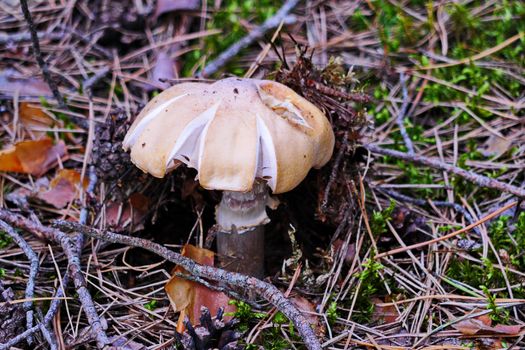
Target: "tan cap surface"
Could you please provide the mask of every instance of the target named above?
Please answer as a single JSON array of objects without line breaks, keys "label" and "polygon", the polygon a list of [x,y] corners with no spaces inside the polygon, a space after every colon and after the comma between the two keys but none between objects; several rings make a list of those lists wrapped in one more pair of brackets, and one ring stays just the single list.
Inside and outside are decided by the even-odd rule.
[{"label": "tan cap surface", "polygon": [[211,84],[201,83],[183,83],[169,88],[150,101],[139,115],[128,132],[124,141],[124,149],[131,149],[131,159],[140,169],[157,177],[162,177],[181,162],[196,169],[201,186],[207,189],[238,191],[245,192],[251,189],[256,178],[265,178],[274,193],[286,192],[294,188],[304,179],[310,168],[323,166],[331,157],[334,145],[334,134],[328,121],[320,110],[286,86],[272,81],[234,78],[227,78]]}]

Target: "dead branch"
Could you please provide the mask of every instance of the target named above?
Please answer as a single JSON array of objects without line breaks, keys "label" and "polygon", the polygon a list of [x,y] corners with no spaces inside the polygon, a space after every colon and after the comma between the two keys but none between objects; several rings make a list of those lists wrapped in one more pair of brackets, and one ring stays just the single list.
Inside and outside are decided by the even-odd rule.
[{"label": "dead branch", "polygon": [[411,139],[406,130],[404,123],[404,118],[405,120],[409,99],[408,92],[406,84],[406,77],[403,71],[400,74],[400,82],[402,93],[402,104],[398,113],[396,120],[398,126],[406,147],[408,154],[413,154],[415,153],[413,144]]},{"label": "dead branch", "polygon": [[498,180],[487,177],[443,162],[437,159],[415,154],[410,154],[389,149],[382,148],[375,144],[363,145],[368,150],[373,153],[389,156],[411,162],[452,173],[461,177],[482,187],[490,188],[513,194],[519,197],[525,198],[525,189],[502,182]]},{"label": "dead branch", "polygon": [[34,54],[38,64],[42,71],[44,78],[46,82],[49,86],[51,90],[61,109],[67,109],[63,96],[61,95],[55,82],[51,76],[47,64],[43,58],[41,53],[39,40],[38,35],[36,31],[34,23],[27,5],[27,0],[20,0],[22,10],[24,17],[28,24],[29,30],[31,34],[32,43]]},{"label": "dead branch", "polygon": [[263,37],[266,32],[279,26],[281,22],[285,21],[285,24],[291,24],[295,22],[295,17],[289,17],[288,14],[297,4],[300,0],[287,0],[275,15],[268,19],[261,25],[253,29],[250,33],[234,44],[230,46],[227,50],[218,55],[218,57],[207,64],[203,70],[199,74],[200,77],[208,77],[216,72],[235,56],[243,49],[247,47],[257,40]]},{"label": "dead branch", "polygon": [[[54,317],[58,311],[60,303],[62,299],[63,295],[62,289],[58,288],[55,298],[52,302],[51,305],[41,323],[34,326],[19,334],[5,343],[0,344],[0,350],[7,350],[12,348],[13,346],[26,339],[29,339],[34,333],[40,329],[47,340],[47,333],[49,333],[47,326],[51,321]],[[52,350],[55,350],[54,343],[55,343],[52,339],[50,343],[48,339],[48,341]],[[63,279],[65,285],[67,276],[66,275]]]},{"label": "dead branch", "polygon": [[60,244],[68,260],[68,269],[80,301],[89,323],[92,329],[92,334],[97,343],[97,347],[101,349],[105,346],[110,343],[104,328],[86,284],[80,265],[80,260],[75,246],[70,237],[60,230],[47,227],[16,214],[5,210],[0,210],[0,220],[5,221],[11,225],[18,227],[39,236],[45,237],[48,240]]},{"label": "dead branch", "polygon": [[[39,268],[39,261],[37,256],[31,247],[13,228],[0,219],[0,229],[6,232],[21,249],[30,261],[30,270],[25,291],[25,297],[26,301],[22,304],[26,312],[26,326],[28,330],[33,327],[33,319],[32,300],[34,296],[35,283]],[[28,337],[27,340],[30,345],[32,342],[32,337]]]},{"label": "dead branch", "polygon": [[218,282],[222,284],[250,290],[254,292],[272,304],[292,321],[303,339],[307,348],[311,350],[321,350],[321,345],[305,316],[299,311],[295,305],[291,302],[274,286],[253,277],[249,277],[238,273],[229,272],[215,267],[199,265],[194,261],[170,250],[163,246],[145,239],[121,235],[107,231],[101,232],[92,228],[78,224],[61,220],[54,221],[56,226],[69,231],[78,232],[102,240],[126,245],[144,249],[154,253],[164,258],[169,261],[181,266],[192,275]]}]

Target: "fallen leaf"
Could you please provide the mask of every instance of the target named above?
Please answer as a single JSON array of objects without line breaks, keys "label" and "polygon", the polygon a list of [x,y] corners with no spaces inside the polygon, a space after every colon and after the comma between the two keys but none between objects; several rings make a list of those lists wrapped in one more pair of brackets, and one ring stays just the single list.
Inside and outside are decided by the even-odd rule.
[{"label": "fallen leaf", "polygon": [[82,187],[84,190],[88,185],[88,179],[84,178],[82,186],[81,185],[81,174],[75,170],[69,169],[61,169],[51,181],[47,190],[39,192],[37,195],[38,198],[58,208],[63,208],[72,201],[78,198]]},{"label": "fallen leaf", "polygon": [[50,138],[44,138],[39,140],[23,141],[17,143],[5,149],[0,151],[0,171],[26,173],[36,176],[42,175],[53,167],[58,163],[58,159],[66,156],[66,148],[64,142],[60,141],[54,145]]},{"label": "fallen leaf", "polygon": [[321,336],[325,334],[326,330],[317,313],[315,306],[312,302],[305,298],[299,295],[293,295],[290,299],[297,307],[301,312],[303,312],[305,317],[314,329],[317,335]]},{"label": "fallen leaf", "polygon": [[465,335],[490,334],[504,335],[513,336],[518,336],[523,326],[517,325],[499,325],[493,326],[487,325],[485,321],[477,319],[466,319],[451,326]]},{"label": "fallen leaf", "polygon": [[22,102],[19,107],[19,116],[21,124],[25,127],[25,129],[32,133],[35,137],[39,138],[45,135],[46,131],[41,131],[41,129],[49,128],[53,125],[55,121],[48,115],[43,111],[43,109],[32,103]]},{"label": "fallen leaf", "polygon": [[480,150],[484,156],[490,157],[494,156],[498,157],[505,153],[512,146],[513,138],[509,137],[502,137],[495,135],[490,135],[489,137]]},{"label": "fallen leaf", "polygon": [[144,228],[143,223],[144,220],[149,211],[150,199],[141,193],[134,193],[130,195],[127,203],[112,202],[107,205],[105,213],[106,219],[106,223],[109,228],[119,231],[126,229],[131,225],[131,231],[135,232]]},{"label": "fallen leaf", "polygon": [[14,96],[16,92],[22,96],[53,96],[47,84],[42,79],[34,78],[28,78],[24,77],[19,73],[11,69],[7,69],[0,72],[0,93],[2,93],[10,96]]},{"label": "fallen leaf", "polygon": [[[181,312],[181,316],[187,314],[193,326],[199,324],[199,319],[201,312],[201,306],[207,307],[211,314],[215,315],[220,307],[224,307],[226,311],[234,311],[234,306],[228,305],[229,297],[223,293],[210,289],[203,285],[177,276],[178,273],[186,273],[182,267],[178,266],[173,270],[173,275],[166,285],[165,289],[171,304],[176,312]],[[214,266],[214,252],[188,244],[183,247],[182,255],[189,258],[202,265],[210,266]],[[181,317],[177,328],[180,329],[184,317]]]},{"label": "fallen leaf", "polygon": [[29,198],[34,197],[38,192],[43,191],[49,187],[49,179],[46,177],[39,177],[34,183],[33,189],[29,189],[25,187],[19,187],[14,190],[10,192],[5,196],[6,200],[10,201],[19,207],[25,209],[29,208]]},{"label": "fallen leaf", "polygon": [[388,324],[396,322],[399,314],[394,305],[390,304],[385,304],[386,299],[385,302],[379,298],[372,298],[372,302],[375,306],[372,316],[372,320],[380,323],[381,324]]},{"label": "fallen leaf", "polygon": [[[346,250],[345,254],[343,258],[344,259],[344,263],[348,265],[351,265],[356,255],[355,244],[351,243],[352,244],[349,244]],[[338,239],[333,242],[332,247],[335,253],[335,255],[339,254],[342,249],[343,249],[345,243],[346,242],[340,239]]]},{"label": "fallen leaf", "polygon": [[155,20],[161,15],[168,12],[177,11],[192,11],[200,9],[200,0],[157,0],[155,10],[153,15]]},{"label": "fallen leaf", "polygon": [[146,85],[146,89],[149,91],[157,89],[164,89],[169,88],[170,84],[160,80],[167,79],[165,80],[175,79],[176,75],[174,67],[174,62],[167,51],[163,50],[158,53],[152,73],[151,84]]},{"label": "fallen leaf", "polygon": [[484,314],[477,317],[476,319],[480,321],[485,325],[490,327],[492,324],[492,320],[488,314]]}]

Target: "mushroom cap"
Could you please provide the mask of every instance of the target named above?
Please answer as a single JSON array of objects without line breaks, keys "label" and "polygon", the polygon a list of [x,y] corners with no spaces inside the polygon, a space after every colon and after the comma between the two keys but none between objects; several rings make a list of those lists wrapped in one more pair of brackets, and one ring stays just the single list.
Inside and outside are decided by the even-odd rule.
[{"label": "mushroom cap", "polygon": [[274,193],[286,192],[297,186],[306,176],[311,167],[320,168],[331,158],[334,145],[334,135],[330,124],[323,112],[289,88],[277,82],[251,79],[228,78],[210,84],[190,82],[176,85],[164,91],[149,102],[138,116],[125,137],[123,144],[125,149],[130,149],[132,162],[142,170],[160,178],[182,163],[197,170],[200,183],[206,189],[224,190],[245,192],[251,190],[256,178],[265,179]]}]

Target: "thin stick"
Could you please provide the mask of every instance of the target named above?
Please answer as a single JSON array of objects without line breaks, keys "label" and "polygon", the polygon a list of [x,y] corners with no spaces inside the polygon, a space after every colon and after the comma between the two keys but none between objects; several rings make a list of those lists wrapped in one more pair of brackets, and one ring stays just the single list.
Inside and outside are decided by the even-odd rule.
[{"label": "thin stick", "polygon": [[111,67],[104,67],[98,71],[92,76],[88,78],[82,83],[83,89],[83,91],[87,93],[89,97],[92,93],[92,90],[93,86],[99,82],[102,79],[111,71]]},{"label": "thin stick", "polygon": [[208,63],[199,75],[202,77],[208,77],[216,72],[235,56],[243,49],[247,47],[257,40],[264,36],[265,33],[270,30],[279,26],[283,21],[289,24],[295,21],[295,17],[287,21],[289,12],[296,6],[299,0],[287,0],[275,15],[268,19],[261,25],[250,31],[250,33],[232,45],[218,56],[217,58]]},{"label": "thin stick", "polygon": [[428,66],[415,68],[415,70],[430,70],[450,67],[463,64],[470,64],[480,59],[491,55],[497,52],[510,45],[516,41],[522,39],[525,35],[523,32],[521,32],[509,38],[497,45],[493,47],[475,55],[456,61],[448,63],[437,64]]},{"label": "thin stick", "polygon": [[38,64],[42,71],[44,78],[46,82],[49,86],[51,90],[61,109],[68,109],[62,96],[59,91],[57,86],[50,74],[47,64],[44,60],[41,53],[38,35],[36,31],[34,23],[27,5],[27,0],[20,0],[22,10],[24,17],[28,24],[29,30],[31,34],[32,43],[34,54]]},{"label": "thin stick", "polygon": [[[68,270],[74,284],[79,300],[91,326],[91,332],[97,343],[97,346],[100,350],[110,343],[95,306],[86,284],[80,265],[80,259],[76,248],[70,237],[63,232],[59,230],[46,227],[32,221],[26,218],[8,211],[0,209],[0,219],[5,221],[12,225],[33,233],[39,234],[49,240],[59,243],[63,250],[68,260]],[[63,295],[56,295],[60,297]]]},{"label": "thin stick", "polygon": [[141,248],[154,253],[182,267],[192,275],[215,281],[223,284],[252,290],[260,296],[272,304],[293,322],[299,333],[302,337],[306,347],[311,350],[321,350],[321,345],[305,316],[298,310],[296,306],[285,297],[282,292],[272,285],[255,278],[209,266],[203,266],[198,264],[194,261],[151,241],[134,237],[126,236],[107,231],[101,232],[92,228],[75,223],[61,220],[57,220],[54,225],[67,230],[82,233],[89,236],[106,241]]},{"label": "thin stick", "polygon": [[[444,201],[429,201],[422,199],[417,199],[400,193],[395,191],[388,190],[382,189],[378,190],[398,200],[408,202],[420,206],[426,206],[432,204],[436,206],[447,207],[452,208],[456,211],[462,214],[469,224],[474,223],[474,220],[468,211],[460,205],[456,203]],[[476,227],[472,229],[480,236],[481,236],[480,230]]]},{"label": "thin stick", "polygon": [[[31,337],[34,333],[40,329],[42,330],[42,325],[47,325],[53,318],[56,314],[59,309],[59,306],[63,296],[61,288],[58,288],[55,298],[52,302],[50,307],[47,312],[42,323],[34,326],[21,333],[8,341],[8,342],[0,344],[0,350],[6,350],[10,349],[15,345],[20,342]],[[67,275],[63,277],[64,284],[66,284]]]},{"label": "thin stick", "polygon": [[[35,283],[39,268],[39,261],[37,256],[31,247],[13,228],[4,221],[0,220],[0,229],[6,232],[15,242],[19,246],[30,261],[30,269],[27,283],[25,291],[25,299],[28,300],[23,303],[23,306],[26,312],[26,325],[27,329],[31,329],[33,326],[33,312],[32,307],[34,295]],[[27,339],[28,344],[32,344],[32,338],[30,335]]]},{"label": "thin stick", "polygon": [[324,211],[326,209],[328,204],[330,191],[331,188],[336,179],[340,165],[346,150],[347,150],[349,142],[348,137],[348,131],[346,131],[343,136],[343,140],[341,146],[335,159],[333,167],[328,181],[326,185],[324,190],[323,199],[321,203],[321,207]]},{"label": "thin stick", "polygon": [[406,147],[407,147],[408,154],[414,154],[414,147],[411,139],[406,130],[404,123],[405,118],[409,100],[408,92],[406,84],[406,77],[404,72],[400,72],[399,77],[400,75],[400,83],[402,91],[402,104],[398,113],[396,120],[398,126]]},{"label": "thin stick", "polygon": [[389,156],[427,166],[437,169],[447,171],[459,176],[480,186],[499,190],[499,191],[511,193],[519,197],[525,198],[525,189],[515,186],[481,175],[475,173],[440,161],[436,159],[414,154],[410,154],[389,149],[382,148],[375,144],[369,144],[364,146],[368,150],[373,153]]},{"label": "thin stick", "polygon": [[379,259],[383,257],[403,252],[410,250],[419,248],[452,238],[462,233],[466,232],[483,223],[497,216],[507,210],[515,206],[519,202],[515,201],[503,207],[488,215],[476,222],[461,229],[444,236],[439,237],[431,240],[415,244],[408,246],[395,249],[376,255],[374,259]]}]

